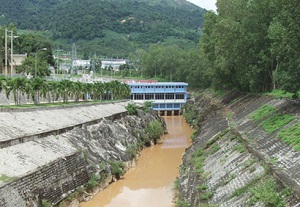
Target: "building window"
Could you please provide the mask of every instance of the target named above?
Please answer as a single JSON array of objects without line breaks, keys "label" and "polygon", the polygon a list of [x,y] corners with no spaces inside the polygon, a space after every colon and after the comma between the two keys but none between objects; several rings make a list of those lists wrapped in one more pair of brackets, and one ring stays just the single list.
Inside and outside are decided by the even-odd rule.
[{"label": "building window", "polygon": [[164,98],[164,94],[162,93],[159,93],[155,94],[155,99],[158,100],[163,100]]},{"label": "building window", "polygon": [[145,100],[153,100],[154,98],[154,94],[152,93],[146,93],[145,96]]},{"label": "building window", "polygon": [[166,98],[167,100],[174,99],[174,93],[166,93]]},{"label": "building window", "polygon": [[175,97],[175,99],[184,99],[184,94],[176,94]]}]

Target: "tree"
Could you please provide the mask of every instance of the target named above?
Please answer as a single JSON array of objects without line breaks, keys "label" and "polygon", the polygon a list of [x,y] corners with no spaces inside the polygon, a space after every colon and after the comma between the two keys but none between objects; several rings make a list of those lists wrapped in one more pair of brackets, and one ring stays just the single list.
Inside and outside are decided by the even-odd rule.
[{"label": "tree", "polygon": [[30,79],[30,84],[27,90],[29,96],[30,94],[33,100],[35,105],[39,104],[40,102],[40,96],[42,95],[46,96],[45,95],[47,91],[47,87],[46,84],[47,84],[45,80],[39,77],[35,77]]},{"label": "tree", "polygon": [[154,142],[156,145],[157,140],[163,135],[164,131],[163,126],[162,128],[162,123],[158,121],[151,121],[148,125],[146,129],[146,131],[149,135],[149,136]]},{"label": "tree", "polygon": [[69,80],[63,79],[65,80],[61,80],[59,83],[59,90],[58,88],[60,96],[63,98],[63,102],[68,102],[69,98],[69,97],[71,93],[72,82]]},{"label": "tree", "polygon": [[300,85],[300,73],[299,69],[300,61],[300,49],[299,51],[300,45],[299,35],[300,29],[300,18],[299,11],[300,7],[299,3],[295,0],[288,1],[278,0],[274,0],[273,9],[277,14],[271,23],[269,30],[269,36],[272,42],[270,50],[273,58],[276,60],[274,64],[276,69],[273,74],[275,79],[277,82],[274,81],[274,85],[277,85],[284,90],[293,93],[297,98]]}]

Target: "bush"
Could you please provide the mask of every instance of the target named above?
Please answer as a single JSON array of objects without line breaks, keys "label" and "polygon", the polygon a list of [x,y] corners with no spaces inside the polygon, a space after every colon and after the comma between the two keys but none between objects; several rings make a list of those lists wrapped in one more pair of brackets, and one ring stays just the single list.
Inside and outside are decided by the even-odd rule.
[{"label": "bush", "polygon": [[158,139],[163,135],[164,131],[163,127],[162,126],[161,122],[157,121],[151,121],[148,125],[147,129],[146,127],[146,132],[149,134],[150,138],[151,139],[155,141],[155,143],[157,139]]},{"label": "bush", "polygon": [[138,108],[136,104],[134,103],[128,103],[127,107],[126,105],[125,108],[128,112],[129,115],[136,115],[138,111]]},{"label": "bush", "polygon": [[87,190],[91,190],[96,186],[97,186],[98,183],[97,178],[94,174],[86,184],[85,186]]},{"label": "bush", "polygon": [[145,101],[144,104],[143,108],[144,112],[149,112],[152,108],[153,104],[152,101]]},{"label": "bush", "polygon": [[111,167],[111,172],[116,178],[117,179],[121,179],[119,178],[126,173],[124,171],[125,165],[123,162],[119,161],[110,161],[109,163]]}]

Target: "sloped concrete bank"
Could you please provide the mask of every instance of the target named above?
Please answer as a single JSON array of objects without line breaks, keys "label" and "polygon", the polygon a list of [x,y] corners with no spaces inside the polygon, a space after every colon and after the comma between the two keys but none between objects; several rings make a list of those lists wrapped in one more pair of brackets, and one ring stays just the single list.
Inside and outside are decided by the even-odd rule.
[{"label": "sloped concrete bank", "polygon": [[[195,128],[192,146],[187,149],[183,159],[183,163],[180,169],[179,185],[178,206],[186,207],[211,206],[222,206],[226,207],[245,206],[300,206],[300,153],[277,137],[280,132],[299,122],[300,105],[292,100],[277,99],[267,96],[258,96],[231,91],[221,96],[217,96],[206,91],[188,102],[184,110],[186,118]],[[283,115],[288,114],[295,118],[272,133],[264,131],[262,122],[275,114]],[[252,117],[264,104],[275,109],[257,122]]]},{"label": "sloped concrete bank", "polygon": [[142,139],[148,139],[146,129],[148,124],[152,121],[164,122],[156,113],[139,111],[137,115],[127,115],[125,107],[129,102],[125,101],[117,103],[97,104],[85,106],[54,108],[50,109],[21,110],[4,111],[0,112],[0,207],[42,206],[41,200],[45,200],[49,203],[56,204],[76,189],[85,184],[93,177],[98,182],[112,179],[111,174],[110,162],[120,161],[129,163],[133,158],[134,148],[139,145]]}]

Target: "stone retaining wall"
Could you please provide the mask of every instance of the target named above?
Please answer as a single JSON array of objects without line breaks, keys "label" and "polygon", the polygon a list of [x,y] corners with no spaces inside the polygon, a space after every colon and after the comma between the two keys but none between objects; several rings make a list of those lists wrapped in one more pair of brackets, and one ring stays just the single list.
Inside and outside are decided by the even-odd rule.
[{"label": "stone retaining wall", "polygon": [[[287,127],[299,121],[300,105],[294,101],[281,99],[274,99],[268,96],[257,96],[249,94],[241,94],[237,92],[230,92],[220,97],[205,94],[201,97],[191,101],[195,116],[194,121],[198,121],[199,132],[195,138],[193,143],[184,156],[181,168],[179,195],[180,206],[199,206],[208,204],[214,206],[249,206],[251,201],[251,190],[254,186],[259,184],[258,180],[262,181],[272,178],[276,180],[278,185],[277,191],[287,188],[293,192],[289,197],[285,198],[285,206],[297,206],[300,200],[300,173],[300,153],[296,151],[276,137],[277,134],[281,129],[268,135],[258,123],[253,122],[250,118],[250,114],[259,108],[264,104],[268,104],[277,108],[277,112],[291,114],[295,116],[295,120],[282,128]],[[195,154],[200,148],[204,149],[204,159],[201,171],[195,167],[194,158]],[[265,206],[258,202],[254,206]]]},{"label": "stone retaining wall", "polygon": [[[132,146],[137,144],[141,136],[146,133],[145,129],[149,122],[156,120],[163,121],[155,112],[151,113],[146,113],[140,110],[137,115],[127,115],[125,107],[129,102],[121,102],[117,103],[97,104],[96,105],[58,108],[50,110],[44,110],[12,111],[0,112],[0,207],[26,207],[41,206],[41,200],[44,199],[54,204],[56,204],[72,192],[78,187],[84,185],[96,172],[99,176],[103,170],[108,174],[110,173],[108,162],[113,160],[126,162],[132,160],[132,155],[126,151]],[[107,165],[105,169],[101,169],[99,165],[101,162]]]}]

